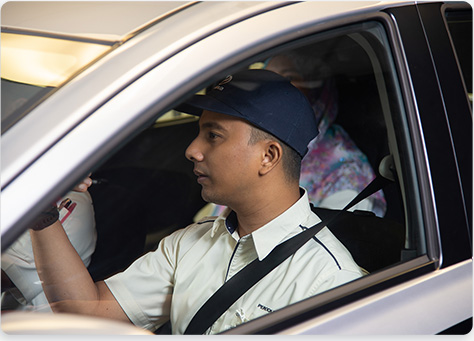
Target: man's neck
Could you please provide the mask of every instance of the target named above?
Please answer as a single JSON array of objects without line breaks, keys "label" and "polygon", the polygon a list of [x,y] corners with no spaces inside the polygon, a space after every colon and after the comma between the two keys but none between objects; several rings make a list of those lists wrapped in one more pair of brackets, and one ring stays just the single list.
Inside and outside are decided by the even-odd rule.
[{"label": "man's neck", "polygon": [[237,216],[238,224],[237,230],[240,237],[250,234],[274,219],[283,213],[298,201],[300,198],[299,186],[290,190],[277,193],[271,193],[272,191],[260,194],[259,199],[248,203],[242,207],[234,208]]}]

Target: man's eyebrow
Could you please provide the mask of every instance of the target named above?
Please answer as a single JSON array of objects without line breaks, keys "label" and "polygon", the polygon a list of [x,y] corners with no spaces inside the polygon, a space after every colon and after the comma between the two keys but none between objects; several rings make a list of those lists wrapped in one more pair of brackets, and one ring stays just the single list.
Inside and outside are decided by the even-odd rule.
[{"label": "man's eyebrow", "polygon": [[222,125],[214,121],[206,121],[208,122],[204,122],[200,127],[202,129],[216,129],[226,131],[228,130],[222,126]]}]

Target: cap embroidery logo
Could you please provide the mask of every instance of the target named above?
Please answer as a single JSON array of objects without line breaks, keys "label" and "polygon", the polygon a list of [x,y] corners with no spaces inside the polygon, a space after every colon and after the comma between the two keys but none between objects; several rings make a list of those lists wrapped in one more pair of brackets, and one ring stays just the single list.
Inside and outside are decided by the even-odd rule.
[{"label": "cap embroidery logo", "polygon": [[230,82],[232,79],[233,78],[232,75],[228,75],[226,78],[219,82],[220,83],[213,88],[220,91],[223,91],[224,89],[223,85],[224,85]]}]

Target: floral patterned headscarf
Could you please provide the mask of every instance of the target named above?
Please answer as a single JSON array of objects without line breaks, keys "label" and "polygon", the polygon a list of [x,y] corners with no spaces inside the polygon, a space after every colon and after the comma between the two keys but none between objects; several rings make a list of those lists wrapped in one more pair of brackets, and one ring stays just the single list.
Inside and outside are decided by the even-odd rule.
[{"label": "floral patterned headscarf", "polygon": [[[347,133],[341,126],[334,124],[338,111],[338,101],[337,90],[333,79],[328,79],[321,88],[313,91],[314,98],[308,96],[319,122],[319,135],[309,143],[309,150],[302,161],[300,185],[307,189],[311,201],[316,207],[327,197],[343,190],[349,189],[360,192],[375,176],[366,156],[356,145]],[[382,190],[373,195],[373,212],[382,217],[386,210],[386,203]]]}]

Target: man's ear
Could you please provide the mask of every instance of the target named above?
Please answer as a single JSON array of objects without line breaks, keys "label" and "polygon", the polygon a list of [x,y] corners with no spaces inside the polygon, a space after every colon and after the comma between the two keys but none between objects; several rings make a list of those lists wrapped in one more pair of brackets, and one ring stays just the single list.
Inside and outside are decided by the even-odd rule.
[{"label": "man's ear", "polygon": [[281,162],[283,154],[283,150],[280,144],[276,141],[266,140],[263,152],[263,156],[261,166],[259,173],[260,175],[264,175],[269,173],[273,168]]}]

